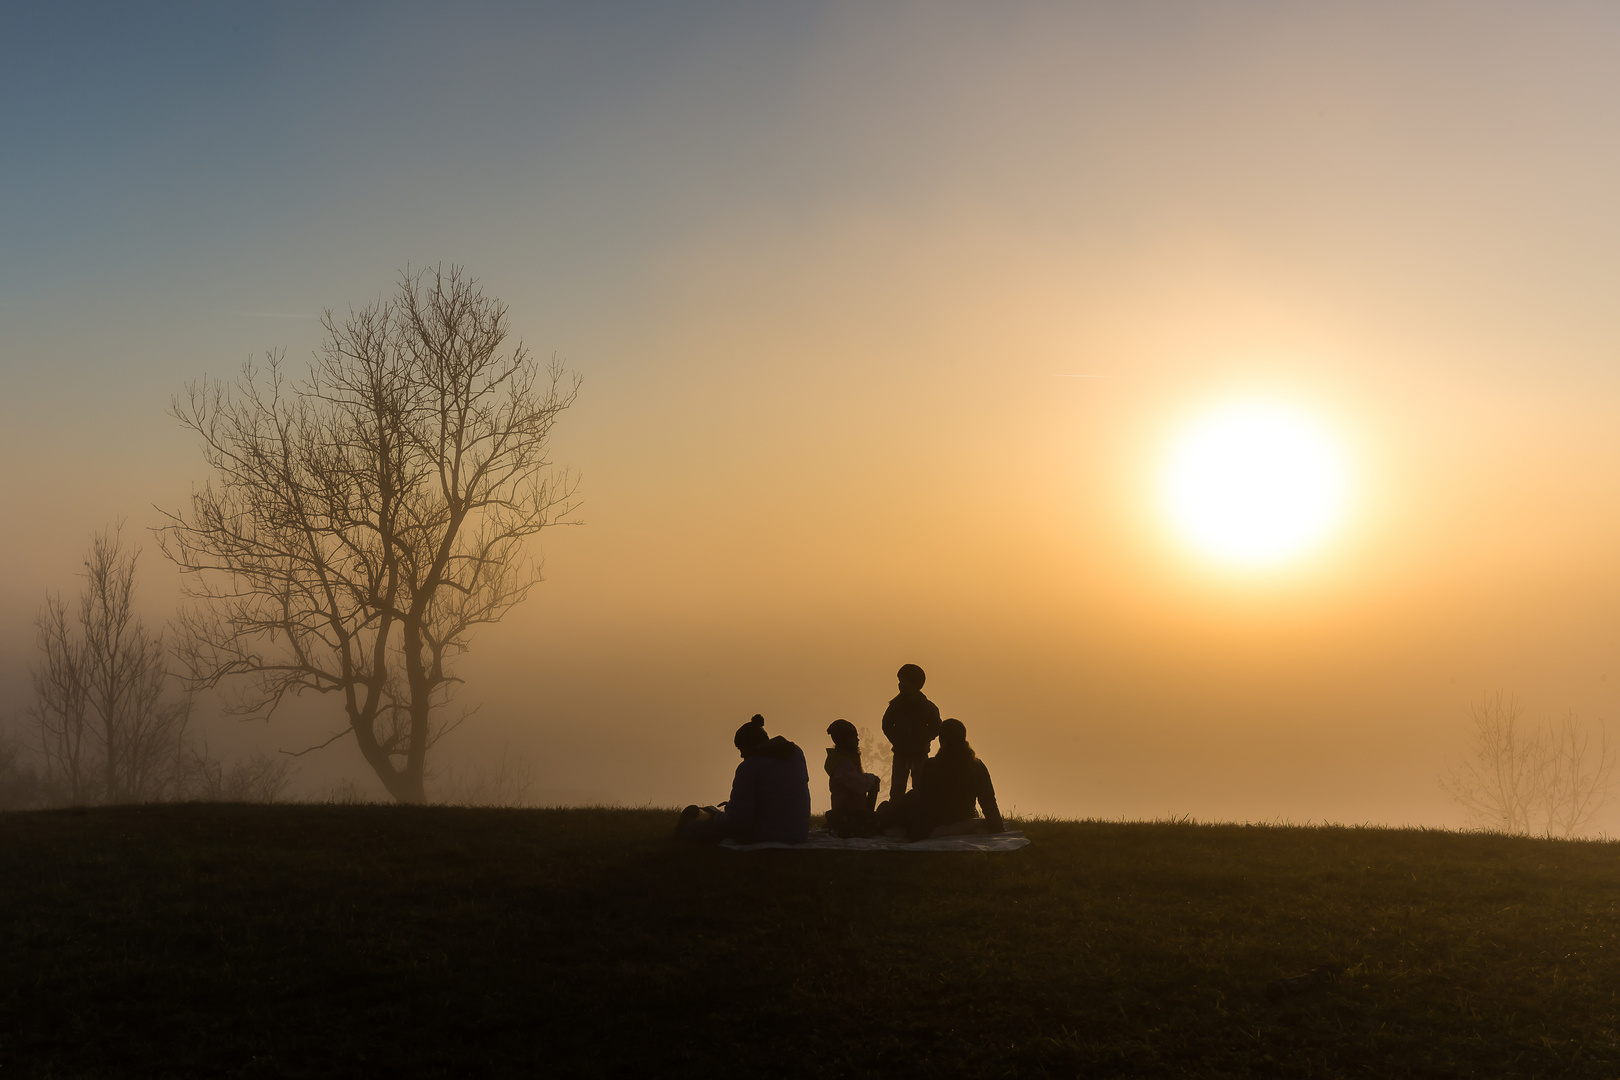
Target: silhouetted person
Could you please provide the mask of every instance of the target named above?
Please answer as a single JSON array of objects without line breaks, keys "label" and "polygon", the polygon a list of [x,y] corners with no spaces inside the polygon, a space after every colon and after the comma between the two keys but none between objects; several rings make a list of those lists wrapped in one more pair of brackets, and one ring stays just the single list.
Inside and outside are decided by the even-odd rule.
[{"label": "silhouetted person", "polygon": [[831,808],[826,816],[827,827],[840,837],[869,836],[874,832],[874,809],[881,782],[879,777],[863,770],[857,728],[846,719],[838,719],[828,726],[827,733],[833,738],[834,746],[827,749],[825,767],[829,780]]},{"label": "silhouetted person", "polygon": [[733,741],[743,760],[735,771],[730,797],[722,809],[687,806],[682,812],[676,831],[682,835],[729,837],[747,843],[769,842],[802,843],[809,837],[810,798],[806,760],[800,747],[780,736],[770,738],[765,731],[763,717],[757,714],[737,730]]},{"label": "silhouetted person", "polygon": [[899,693],[890,701],[882,720],[882,730],[893,747],[893,760],[890,799],[894,800],[905,792],[908,776],[913,776],[927,759],[932,742],[939,732],[941,722],[939,710],[921,691],[927,676],[917,664],[905,664],[897,673]]},{"label": "silhouetted person", "polygon": [[[911,840],[925,839],[943,826],[952,834],[978,831],[1001,832],[1005,830],[988,770],[967,742],[965,725],[953,718],[943,721],[939,733],[940,749],[923,767],[912,792],[880,808],[879,825],[902,824]],[[975,803],[984,810],[984,825],[978,826]]]}]

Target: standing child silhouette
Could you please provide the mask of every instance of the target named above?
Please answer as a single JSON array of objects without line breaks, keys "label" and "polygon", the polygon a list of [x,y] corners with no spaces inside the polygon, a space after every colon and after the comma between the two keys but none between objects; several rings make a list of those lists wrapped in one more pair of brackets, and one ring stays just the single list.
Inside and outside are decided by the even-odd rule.
[{"label": "standing child silhouette", "polygon": [[891,743],[893,754],[890,799],[895,799],[905,792],[908,776],[914,779],[929,757],[931,745],[940,731],[941,719],[939,709],[921,692],[927,676],[917,664],[905,664],[897,673],[899,693],[890,701],[882,721],[882,730]]}]

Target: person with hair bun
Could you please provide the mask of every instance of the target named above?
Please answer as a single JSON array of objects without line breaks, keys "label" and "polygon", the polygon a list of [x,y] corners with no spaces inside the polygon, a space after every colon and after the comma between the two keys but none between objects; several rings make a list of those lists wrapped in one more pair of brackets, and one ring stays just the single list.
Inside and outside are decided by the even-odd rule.
[{"label": "person with hair bun", "polygon": [[682,811],[676,827],[677,834],[696,837],[733,838],[746,843],[776,842],[796,844],[806,842],[809,833],[810,801],[807,765],[802,749],[782,736],[771,737],[765,732],[763,716],[757,714],[735,731],[734,744],[743,759],[735,771],[730,797],[720,808],[689,805]]},{"label": "person with hair bun", "polygon": [[[952,717],[943,721],[939,730],[939,751],[923,767],[913,790],[902,798],[885,814],[880,810],[880,818],[903,825],[909,839],[916,840],[935,835],[955,835],[973,832],[1003,832],[1004,825],[988,770],[967,742],[965,724]],[[982,823],[975,810],[975,802],[983,811]]]}]

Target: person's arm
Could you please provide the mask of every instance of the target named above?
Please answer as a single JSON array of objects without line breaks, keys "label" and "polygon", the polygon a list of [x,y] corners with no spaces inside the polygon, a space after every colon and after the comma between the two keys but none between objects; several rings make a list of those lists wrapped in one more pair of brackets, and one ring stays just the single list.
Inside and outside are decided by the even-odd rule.
[{"label": "person's arm", "polygon": [[846,791],[864,797],[865,791],[864,778],[859,768],[851,758],[844,758],[839,763],[830,780],[830,787],[836,791]]},{"label": "person's arm", "polygon": [[980,761],[978,767],[979,780],[976,796],[985,818],[993,832],[1005,832],[1004,823],[998,807],[992,782],[987,767]]},{"label": "person's arm", "polygon": [[896,743],[899,734],[896,729],[896,721],[900,718],[896,702],[891,701],[886,709],[881,722],[881,730],[892,745]]},{"label": "person's arm", "polygon": [[729,835],[744,839],[754,828],[757,809],[756,790],[757,780],[748,760],[744,760],[737,768],[725,814],[725,832]]}]

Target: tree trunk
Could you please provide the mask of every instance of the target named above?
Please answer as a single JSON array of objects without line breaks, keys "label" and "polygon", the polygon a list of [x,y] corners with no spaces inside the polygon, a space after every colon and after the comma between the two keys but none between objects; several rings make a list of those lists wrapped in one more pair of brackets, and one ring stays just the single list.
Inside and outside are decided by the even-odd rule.
[{"label": "tree trunk", "polygon": [[393,799],[400,803],[418,805],[426,803],[423,769],[419,763],[414,769],[409,758],[403,770],[395,768],[389,754],[377,741],[370,723],[359,718],[353,718],[350,725],[356,734],[358,744],[363,756]]}]

